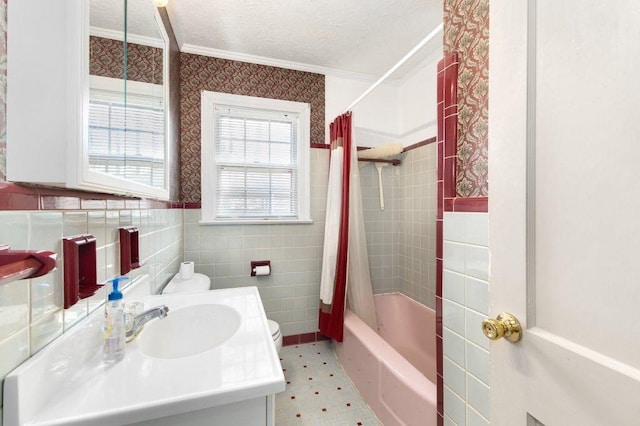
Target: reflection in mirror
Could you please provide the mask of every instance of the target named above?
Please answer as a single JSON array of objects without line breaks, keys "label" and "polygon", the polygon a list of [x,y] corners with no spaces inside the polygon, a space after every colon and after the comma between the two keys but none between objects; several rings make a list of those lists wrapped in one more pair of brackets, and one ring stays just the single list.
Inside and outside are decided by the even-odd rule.
[{"label": "reflection in mirror", "polygon": [[[165,121],[165,89],[164,85],[165,43],[162,30],[156,18],[156,10],[150,1],[92,0],[90,8],[90,68],[88,158],[90,170],[147,186],[163,189],[167,188]],[[125,6],[127,19],[125,28]]]}]

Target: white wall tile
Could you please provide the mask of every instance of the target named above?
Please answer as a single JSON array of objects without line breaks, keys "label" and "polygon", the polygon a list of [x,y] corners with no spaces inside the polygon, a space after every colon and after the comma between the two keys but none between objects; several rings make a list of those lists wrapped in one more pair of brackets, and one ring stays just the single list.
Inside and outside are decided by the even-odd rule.
[{"label": "white wall tile", "polygon": [[456,213],[450,212],[444,212],[443,235],[443,239],[446,241],[458,242],[462,243],[466,242],[465,223],[465,214]]},{"label": "white wall tile", "polygon": [[444,393],[444,404],[446,408],[446,414],[459,426],[466,426],[466,406],[465,402],[450,389],[445,386]]},{"label": "white wall tile", "polygon": [[54,311],[61,309],[63,304],[63,280],[61,264],[59,263],[56,270],[46,275],[36,278],[30,279],[30,294],[31,322],[36,321],[43,316],[47,315]]},{"label": "white wall tile", "polygon": [[443,247],[443,268],[456,272],[465,274],[466,270],[465,263],[465,252],[468,247],[463,244],[445,241],[444,240]]},{"label": "white wall tile", "polygon": [[444,420],[444,425],[447,426],[457,426],[455,422],[449,417],[445,415]]},{"label": "white wall tile", "polygon": [[29,280],[15,281],[4,285],[0,285],[0,341],[5,338],[27,328],[29,324]]},{"label": "white wall tile", "polygon": [[83,211],[77,212],[63,212],[63,235],[64,237],[77,235],[84,234],[88,233],[88,227],[87,212]]},{"label": "white wall tile", "polygon": [[479,347],[473,343],[467,342],[466,345],[466,367],[468,372],[473,375],[487,385],[490,386],[490,365],[489,352],[485,349]]},{"label": "white wall tile", "polygon": [[14,250],[23,250],[28,248],[29,238],[29,215],[25,212],[0,212],[0,222],[3,226],[0,226],[0,243],[8,245]]},{"label": "white wall tile", "polygon": [[465,335],[468,340],[474,343],[487,350],[489,350],[489,339],[483,334],[481,325],[483,320],[484,320],[485,316],[470,310],[466,310],[465,331]]},{"label": "white wall tile", "polygon": [[465,248],[465,268],[464,273],[472,277],[487,281],[488,280],[489,260],[489,249],[485,247],[467,245]]},{"label": "white wall tile", "polygon": [[61,253],[61,242],[63,225],[61,212],[36,212],[30,214],[29,249],[36,250],[49,250],[57,253]]},{"label": "white wall tile", "polygon": [[467,403],[481,414],[484,418],[490,418],[490,392],[489,387],[476,379],[467,373]]},{"label": "white wall tile", "polygon": [[467,422],[467,426],[489,426],[490,423],[476,411],[471,407],[467,405],[467,417],[466,415]]},{"label": "white wall tile", "polygon": [[448,357],[459,365],[463,367],[465,366],[465,339],[458,334],[453,332],[446,328],[443,328],[443,352],[444,356]]},{"label": "white wall tile", "polygon": [[465,216],[465,242],[469,244],[488,247],[488,213],[467,213]]},{"label": "white wall tile", "polygon": [[91,211],[87,213],[87,233],[93,235],[96,239],[96,245],[98,248],[103,247],[106,243],[106,216],[105,211]]},{"label": "white wall tile", "polygon": [[33,355],[63,333],[63,311],[60,310],[50,315],[44,317],[36,322],[31,324],[30,329],[30,354]]},{"label": "white wall tile", "polygon": [[88,312],[88,301],[85,299],[78,302],[73,306],[69,308],[64,310],[63,316],[64,324],[64,331],[68,330],[74,325],[87,316]]},{"label": "white wall tile", "polygon": [[453,301],[462,305],[466,304],[465,303],[465,275],[457,273],[447,270],[443,270],[443,298]]},{"label": "white wall tile", "polygon": [[444,327],[448,328],[453,331],[461,335],[465,335],[465,311],[464,307],[455,303],[443,299],[443,323]]},{"label": "white wall tile", "polygon": [[452,361],[446,357],[444,357],[443,369],[444,384],[457,394],[460,398],[464,399],[466,395],[466,375],[465,370]]},{"label": "white wall tile", "polygon": [[466,295],[466,306],[484,315],[488,315],[488,282],[469,277],[466,277],[465,285]]}]

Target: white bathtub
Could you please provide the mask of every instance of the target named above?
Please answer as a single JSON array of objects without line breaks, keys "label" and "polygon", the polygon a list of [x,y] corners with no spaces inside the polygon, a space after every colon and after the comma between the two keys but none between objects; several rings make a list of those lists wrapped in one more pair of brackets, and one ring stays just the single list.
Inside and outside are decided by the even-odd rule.
[{"label": "white bathtub", "polygon": [[344,339],[343,343],[333,342],[335,352],[343,367],[366,401],[385,426],[403,425],[410,426],[436,426],[437,413],[435,312],[401,294],[375,295],[376,312],[378,319],[379,334],[372,330],[358,317],[349,310],[345,311]]}]

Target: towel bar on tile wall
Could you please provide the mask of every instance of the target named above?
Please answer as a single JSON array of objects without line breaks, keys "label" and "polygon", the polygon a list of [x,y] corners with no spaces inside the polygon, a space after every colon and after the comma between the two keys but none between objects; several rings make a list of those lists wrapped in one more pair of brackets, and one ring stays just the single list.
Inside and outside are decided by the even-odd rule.
[{"label": "towel bar on tile wall", "polygon": [[0,245],[0,286],[17,280],[38,277],[47,274],[55,269],[57,256],[55,252],[45,251],[12,250],[6,245]]}]

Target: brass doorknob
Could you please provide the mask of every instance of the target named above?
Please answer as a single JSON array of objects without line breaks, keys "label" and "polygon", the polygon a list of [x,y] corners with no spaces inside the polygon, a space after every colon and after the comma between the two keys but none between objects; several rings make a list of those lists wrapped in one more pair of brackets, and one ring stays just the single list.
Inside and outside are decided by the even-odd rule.
[{"label": "brass doorknob", "polygon": [[495,319],[488,318],[482,321],[482,329],[484,334],[491,340],[497,340],[504,336],[509,342],[518,342],[522,336],[522,328],[517,318],[511,314],[506,312],[498,315]]}]

